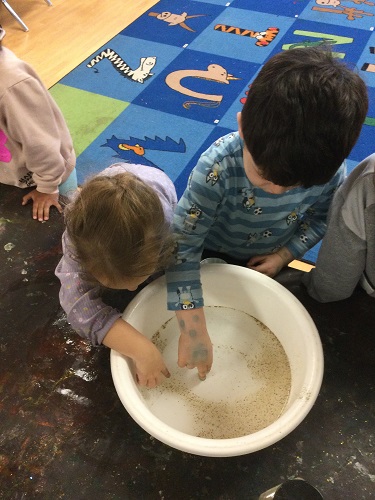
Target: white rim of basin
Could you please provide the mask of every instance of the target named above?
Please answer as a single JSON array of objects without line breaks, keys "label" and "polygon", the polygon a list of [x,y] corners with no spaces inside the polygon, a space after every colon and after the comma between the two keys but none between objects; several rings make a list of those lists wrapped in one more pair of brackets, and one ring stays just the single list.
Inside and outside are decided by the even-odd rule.
[{"label": "white rim of basin", "polygon": [[[296,297],[283,286],[274,280],[258,272],[245,268],[228,264],[211,264],[202,267],[201,274],[203,285],[205,276],[217,273],[229,279],[234,277],[243,278],[244,273],[253,273],[248,276],[263,286],[271,293],[283,298],[287,303],[290,315],[298,316],[300,323],[306,327],[309,332],[305,339],[306,351],[312,354],[307,361],[307,369],[299,396],[285,411],[277,420],[263,429],[248,435],[229,439],[213,439],[198,437],[184,433],[167,425],[153,414],[146,405],[138,386],[134,379],[130,360],[116,351],[111,350],[110,362],[113,381],[118,395],[125,408],[134,420],[147,432],[160,441],[176,449],[201,456],[225,457],[242,455],[258,451],[274,444],[293,431],[305,418],[314,404],[319,393],[323,377],[324,365],[323,350],[318,331],[310,315]],[[122,316],[132,324],[131,317],[134,311],[146,303],[148,298],[161,293],[166,305],[166,290],[165,277],[163,276],[148,284],[130,303]],[[168,319],[174,317],[174,311],[166,311]]]}]

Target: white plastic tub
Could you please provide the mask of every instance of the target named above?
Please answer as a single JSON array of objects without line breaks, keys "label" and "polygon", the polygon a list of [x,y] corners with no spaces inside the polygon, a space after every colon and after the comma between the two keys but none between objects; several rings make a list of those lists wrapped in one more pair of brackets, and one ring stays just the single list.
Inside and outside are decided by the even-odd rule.
[{"label": "white plastic tub", "polygon": [[[115,351],[111,351],[111,370],[116,390],[127,411],[140,426],[150,434],[171,447],[197,455],[223,457],[247,454],[270,446],[290,433],[305,418],[318,396],[323,376],[323,354],[319,335],[311,318],[300,302],[285,288],[275,281],[255,271],[227,264],[202,265],[202,279],[209,332],[214,346],[214,362],[212,370],[203,383],[199,381],[196,370],[177,368],[177,345],[179,334],[174,312],[166,310],[166,289],[164,277],[159,278],[142,290],[126,309],[123,317],[146,336],[155,340],[163,355],[172,376],[159,389],[140,389],[134,379],[131,361]],[[262,414],[266,416],[277,401],[267,386],[270,370],[278,369],[271,356],[267,359],[268,347],[263,345],[263,323],[277,339],[290,364],[288,393],[279,414],[262,429],[243,435],[243,424]],[[220,425],[224,425],[223,436],[228,431],[232,437],[221,437]],[[278,379],[277,372],[273,377],[275,383]],[[260,370],[264,364],[264,373]]]}]

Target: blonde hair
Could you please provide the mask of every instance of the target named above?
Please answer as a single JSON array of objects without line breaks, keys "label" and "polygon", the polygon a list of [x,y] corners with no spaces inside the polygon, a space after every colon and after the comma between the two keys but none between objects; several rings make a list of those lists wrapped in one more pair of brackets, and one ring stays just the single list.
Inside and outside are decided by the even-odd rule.
[{"label": "blonde hair", "polygon": [[147,276],[166,268],[172,256],[174,245],[171,232],[165,217],[162,205],[158,196],[153,189],[132,173],[126,172],[111,176],[96,176],[84,184],[80,193],[72,204],[66,208],[65,216],[67,231],[76,249],[79,258],[86,271],[96,276],[106,277],[111,283],[121,282],[121,278]]}]

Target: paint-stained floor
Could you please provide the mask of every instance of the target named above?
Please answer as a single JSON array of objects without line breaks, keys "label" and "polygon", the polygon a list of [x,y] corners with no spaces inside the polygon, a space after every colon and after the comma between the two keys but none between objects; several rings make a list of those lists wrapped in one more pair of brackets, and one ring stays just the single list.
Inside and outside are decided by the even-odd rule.
[{"label": "paint-stained floor", "polygon": [[283,272],[278,280],[300,299],[312,316],[321,335],[325,357],[325,373],[320,394],[311,412],[291,434],[273,446],[253,454],[229,458],[213,458],[194,456],[173,449],[151,437],[132,420],[117,397],[111,378],[108,349],[91,348],[71,330],[59,305],[59,284],[53,272],[61,254],[60,240],[63,229],[63,219],[55,210],[49,222],[39,223],[31,219],[31,206],[21,207],[22,192],[16,188],[0,185],[0,423],[0,497],[6,499],[36,498],[55,499],[180,499],[256,500],[260,493],[288,478],[302,477],[318,488],[326,500],[375,499],[375,460],[374,456],[375,402],[374,362],[375,358],[375,302],[359,290],[350,299],[334,304],[319,304],[310,299],[299,283],[301,272],[293,269]]}]

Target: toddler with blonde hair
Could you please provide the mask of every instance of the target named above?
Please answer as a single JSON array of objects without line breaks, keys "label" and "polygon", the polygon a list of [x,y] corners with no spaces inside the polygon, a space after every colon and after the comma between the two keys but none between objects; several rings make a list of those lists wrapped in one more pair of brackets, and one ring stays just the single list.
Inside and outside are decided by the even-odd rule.
[{"label": "toddler with blonde hair", "polygon": [[66,230],[63,235],[63,256],[56,269],[56,275],[61,280],[60,302],[67,315],[67,320],[78,334],[90,341],[93,346],[102,344],[127,356],[133,360],[137,379],[141,386],[154,387],[160,383],[164,376],[169,377],[169,372],[159,351],[152,342],[121,318],[123,312],[104,302],[103,297],[107,289],[126,290],[134,291],[151,276],[167,267],[173,255],[174,243],[170,227],[177,198],[173,183],[163,172],[155,168],[138,165],[120,163],[111,166],[83,184],[82,189],[73,202],[65,208]]}]

